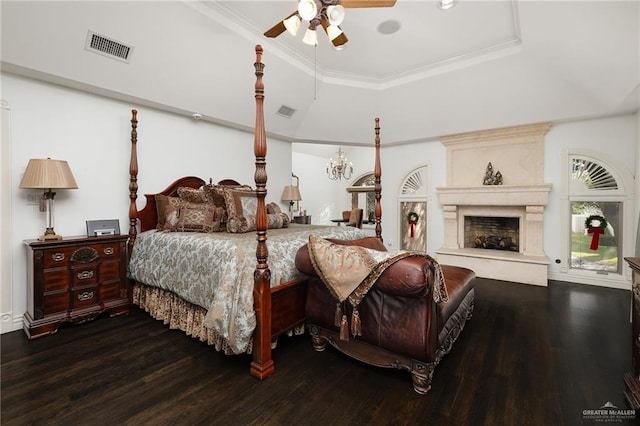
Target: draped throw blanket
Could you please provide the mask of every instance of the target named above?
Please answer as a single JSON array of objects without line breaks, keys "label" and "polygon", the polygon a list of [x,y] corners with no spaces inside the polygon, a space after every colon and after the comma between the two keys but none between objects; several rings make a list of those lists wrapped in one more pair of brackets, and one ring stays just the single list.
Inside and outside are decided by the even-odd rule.
[{"label": "draped throw blanket", "polygon": [[361,335],[361,324],[357,307],[370,289],[384,271],[399,260],[409,257],[423,257],[428,258],[433,268],[434,276],[433,297],[436,302],[448,302],[448,296],[441,268],[437,261],[425,253],[405,251],[396,253],[380,251],[357,246],[349,246],[333,243],[315,235],[310,235],[308,247],[311,261],[316,272],[337,302],[335,318],[335,325],[340,328],[340,338],[347,341],[349,337],[349,323],[347,317],[343,312],[343,305],[346,300],[353,307],[350,326],[352,336]]}]

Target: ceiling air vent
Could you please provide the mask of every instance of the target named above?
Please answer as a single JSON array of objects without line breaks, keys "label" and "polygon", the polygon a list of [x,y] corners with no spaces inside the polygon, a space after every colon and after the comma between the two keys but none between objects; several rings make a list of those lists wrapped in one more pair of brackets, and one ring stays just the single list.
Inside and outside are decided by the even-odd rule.
[{"label": "ceiling air vent", "polygon": [[129,62],[130,55],[133,49],[133,47],[114,40],[93,32],[90,29],[88,32],[85,49],[104,56],[124,62]]},{"label": "ceiling air vent", "polygon": [[296,110],[290,107],[283,105],[282,105],[277,112],[277,114],[284,117],[289,118],[294,114]]}]

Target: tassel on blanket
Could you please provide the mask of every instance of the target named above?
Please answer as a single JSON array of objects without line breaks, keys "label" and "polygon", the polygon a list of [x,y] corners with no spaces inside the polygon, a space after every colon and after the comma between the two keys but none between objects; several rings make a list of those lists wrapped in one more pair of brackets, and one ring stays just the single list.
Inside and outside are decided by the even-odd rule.
[{"label": "tassel on blanket", "polygon": [[340,340],[349,340],[349,327],[346,314],[342,316],[342,317],[340,325]]},{"label": "tassel on blanket", "polygon": [[357,308],[354,307],[351,320],[351,333],[354,337],[356,336],[360,336],[362,335],[361,326],[361,322]]},{"label": "tassel on blanket", "polygon": [[336,308],[334,320],[334,324],[336,327],[340,327],[341,326],[342,314],[341,304],[339,301],[336,305]]}]

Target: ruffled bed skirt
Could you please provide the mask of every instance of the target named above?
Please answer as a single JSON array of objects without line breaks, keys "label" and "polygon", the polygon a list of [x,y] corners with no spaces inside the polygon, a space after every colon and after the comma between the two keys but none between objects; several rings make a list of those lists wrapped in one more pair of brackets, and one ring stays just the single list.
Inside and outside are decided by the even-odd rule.
[{"label": "ruffled bed skirt", "polygon": [[[228,355],[234,354],[223,337],[204,325],[204,319],[207,311],[203,308],[186,301],[170,291],[142,284],[136,282],[133,287],[133,303],[146,311],[154,318],[161,321],[171,329],[178,329],[193,337],[214,347],[217,351],[221,351]],[[287,332],[288,336],[305,334],[305,325],[302,324]],[[249,342],[246,353],[252,354],[252,342]],[[278,339],[274,339],[271,345],[272,349],[276,348]]]},{"label": "ruffled bed skirt", "polygon": [[[233,354],[225,339],[203,324],[207,311],[203,308],[186,301],[170,291],[141,284],[136,282],[133,288],[133,303],[146,311],[154,318],[161,321],[171,329],[178,329],[190,336],[215,347],[216,351],[221,351],[228,355]],[[250,342],[246,353],[250,354],[252,350],[252,342]]]}]

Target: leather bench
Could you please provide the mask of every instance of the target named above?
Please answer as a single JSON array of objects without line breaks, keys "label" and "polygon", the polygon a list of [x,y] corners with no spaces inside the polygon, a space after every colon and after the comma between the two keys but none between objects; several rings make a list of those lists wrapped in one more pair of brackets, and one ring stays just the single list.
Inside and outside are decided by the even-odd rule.
[{"label": "leather bench", "polygon": [[[325,349],[327,342],[341,352],[366,363],[382,367],[403,369],[411,372],[414,390],[422,395],[430,390],[435,368],[445,354],[449,352],[473,312],[475,273],[467,268],[440,265],[449,300],[435,302],[433,295],[436,266],[430,257],[409,257],[396,261],[381,274],[357,307],[361,321],[361,335],[341,340],[339,327],[335,323],[336,301],[315,270],[306,244],[298,250],[295,261],[297,269],[309,277],[306,305],[306,320],[316,350],[321,351]],[[377,250],[387,251],[382,242],[373,236],[357,240],[329,240],[342,245],[356,245]],[[348,305],[346,315],[352,314]]]}]

